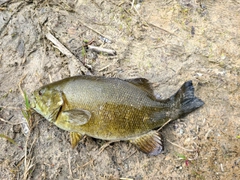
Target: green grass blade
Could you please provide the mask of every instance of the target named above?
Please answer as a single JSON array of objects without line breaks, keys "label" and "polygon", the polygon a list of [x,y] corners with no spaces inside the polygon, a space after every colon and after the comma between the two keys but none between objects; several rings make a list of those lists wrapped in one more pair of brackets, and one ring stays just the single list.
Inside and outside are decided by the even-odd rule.
[{"label": "green grass blade", "polygon": [[185,155],[179,154],[177,154],[178,158],[185,160],[187,159]]},{"label": "green grass blade", "polygon": [[26,109],[29,110],[30,108],[30,104],[29,100],[25,91],[24,92],[24,96]]},{"label": "green grass blade", "polygon": [[13,144],[17,144],[16,143],[14,140],[7,136],[3,134],[0,134],[0,137],[3,138],[7,139],[7,140]]}]

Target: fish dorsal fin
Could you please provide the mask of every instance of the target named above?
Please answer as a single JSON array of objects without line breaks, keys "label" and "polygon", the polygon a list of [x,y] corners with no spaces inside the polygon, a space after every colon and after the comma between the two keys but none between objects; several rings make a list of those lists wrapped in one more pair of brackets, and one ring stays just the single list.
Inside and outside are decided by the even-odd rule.
[{"label": "fish dorsal fin", "polygon": [[67,110],[62,112],[62,115],[67,122],[72,125],[76,126],[83,125],[87,123],[91,117],[91,113],[89,111],[81,109],[70,109],[72,110]]},{"label": "fish dorsal fin", "polygon": [[126,79],[124,80],[132,84],[133,84],[138,87],[152,95],[153,95],[153,90],[151,86],[151,84],[147,79],[143,78],[136,78],[132,79]]},{"label": "fish dorsal fin", "polygon": [[130,140],[130,142],[136,145],[140,150],[149,155],[157,155],[161,153],[163,149],[163,146],[162,141],[160,135],[157,131],[150,131],[148,133],[134,139]]},{"label": "fish dorsal fin", "polygon": [[82,134],[74,132],[70,132],[70,139],[72,147],[73,148],[77,147],[76,146],[82,138],[84,136]]}]

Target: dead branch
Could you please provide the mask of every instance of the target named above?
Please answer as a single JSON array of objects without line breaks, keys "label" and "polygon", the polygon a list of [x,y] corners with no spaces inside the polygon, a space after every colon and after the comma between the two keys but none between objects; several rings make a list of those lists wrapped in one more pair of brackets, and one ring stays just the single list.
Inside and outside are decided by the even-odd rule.
[{"label": "dead branch", "polygon": [[20,80],[18,84],[19,90],[23,98],[24,98],[24,93],[21,87],[21,85],[23,81],[26,77],[27,74],[25,74]]},{"label": "dead branch", "polygon": [[87,25],[83,22],[80,20],[78,20],[80,23],[89,29],[98,34],[101,36],[106,38],[112,42],[113,42],[113,40],[105,35],[104,35],[98,31]]},{"label": "dead branch", "polygon": [[165,29],[155,25],[146,21],[139,13],[135,6],[134,5],[132,6],[134,10],[142,21],[149,26],[150,26],[160,29],[160,30],[175,36],[178,37],[177,35]]},{"label": "dead branch", "polygon": [[64,54],[68,57],[70,58],[74,55],[58,40],[49,32],[46,34],[47,39],[51,41],[60,52]]},{"label": "dead branch", "polygon": [[158,132],[171,121],[173,120],[171,119],[170,119],[162,125],[157,131]]},{"label": "dead branch", "polygon": [[24,148],[24,168],[23,179],[26,180],[27,180],[30,175],[31,177],[31,173],[32,173],[35,166],[34,162],[34,158],[32,152],[33,146],[35,143],[37,139],[35,136],[34,141],[33,139],[32,143],[29,149],[28,148],[28,143],[30,138],[30,134],[27,135],[29,136],[27,136]]},{"label": "dead branch", "polygon": [[109,49],[104,48],[90,45],[88,45],[88,49],[94,51],[98,53],[105,53],[109,55],[112,55],[113,56],[117,54],[115,50]]},{"label": "dead branch", "polygon": [[196,152],[198,150],[187,149],[177,144],[170,141],[171,140],[166,139],[168,142],[175,146],[184,150],[188,152]]},{"label": "dead branch", "polygon": [[5,122],[12,125],[18,125],[24,123],[25,121],[18,122],[12,123],[14,122],[10,122],[6,120],[5,120],[2,118],[0,118],[0,121]]},{"label": "dead branch", "polygon": [[78,60],[76,56],[72,54],[70,50],[69,50],[58,40],[49,32],[46,35],[47,39],[52,42],[59,51],[67,56],[67,57],[72,59],[78,63],[82,64],[81,65],[80,67],[82,72],[84,72],[86,74],[92,75],[92,73],[86,68],[82,62]]}]

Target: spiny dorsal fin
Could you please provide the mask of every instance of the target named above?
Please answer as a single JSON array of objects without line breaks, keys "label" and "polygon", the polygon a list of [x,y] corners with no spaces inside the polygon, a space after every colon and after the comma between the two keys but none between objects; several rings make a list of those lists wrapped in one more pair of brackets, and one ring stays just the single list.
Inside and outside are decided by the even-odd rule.
[{"label": "spiny dorsal fin", "polygon": [[152,95],[153,95],[153,90],[150,83],[147,79],[143,78],[136,78],[132,79],[126,79],[124,80],[132,84],[133,84],[138,87]]},{"label": "spiny dorsal fin", "polygon": [[157,155],[161,153],[163,149],[163,146],[162,141],[160,135],[157,131],[150,131],[148,133],[134,139],[130,140],[130,142],[136,145],[140,150],[149,155]]},{"label": "spiny dorsal fin", "polygon": [[77,147],[76,146],[82,138],[83,136],[79,133],[74,132],[70,132],[70,139],[72,147],[73,148]]}]

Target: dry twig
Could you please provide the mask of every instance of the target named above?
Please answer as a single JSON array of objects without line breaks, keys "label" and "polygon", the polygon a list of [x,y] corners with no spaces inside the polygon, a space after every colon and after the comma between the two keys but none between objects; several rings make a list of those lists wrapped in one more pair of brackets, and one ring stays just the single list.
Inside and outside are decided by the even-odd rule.
[{"label": "dry twig", "polygon": [[171,119],[170,119],[162,125],[157,131],[158,132],[171,121],[173,120]]},{"label": "dry twig", "polygon": [[112,42],[113,42],[113,40],[105,35],[94,29],[86,24],[80,20],[78,20],[80,23],[89,29],[98,34],[101,36],[106,38]]},{"label": "dry twig", "polygon": [[68,156],[68,160],[69,170],[70,178],[73,179],[73,176],[71,168],[71,157],[69,152]]},{"label": "dry twig", "polygon": [[9,105],[5,106],[0,106],[0,108],[5,109],[10,109],[17,110],[21,110],[21,108],[12,106],[7,106]]},{"label": "dry twig", "polygon": [[196,152],[198,150],[187,149],[177,144],[170,141],[171,140],[166,139],[167,141],[173,145],[182,149],[188,152]]},{"label": "dry twig", "polygon": [[122,160],[123,161],[127,160],[129,158],[139,150],[135,150],[135,151]]},{"label": "dry twig", "polygon": [[68,57],[70,58],[74,55],[58,40],[49,32],[46,34],[47,39],[51,41],[60,52],[64,54]]},{"label": "dry twig", "polygon": [[32,156],[31,152],[32,153],[33,144],[34,144],[36,140],[36,136],[32,143],[30,149],[28,149],[28,143],[30,136],[30,135],[29,133],[26,139],[24,150],[25,154],[24,159],[24,168],[23,179],[26,180],[28,179],[29,175],[31,175],[33,168],[35,165],[34,163],[33,165],[34,157],[29,157],[29,160],[27,160],[28,156]]},{"label": "dry twig", "polygon": [[26,77],[27,74],[25,74],[20,80],[18,84],[19,90],[23,98],[24,98],[24,93],[21,87],[21,85],[23,81]]},{"label": "dry twig", "polygon": [[88,45],[88,49],[94,51],[98,53],[105,53],[109,55],[112,55],[113,56],[117,54],[115,50],[109,49],[104,48],[90,45]]},{"label": "dry twig", "polygon": [[2,121],[12,125],[18,125],[24,123],[25,123],[25,121],[17,122],[13,123],[3,119],[4,118],[0,118],[0,121]]},{"label": "dry twig", "polygon": [[91,74],[92,76],[92,73],[86,68],[82,62],[78,60],[76,56],[75,56],[58,40],[49,32],[46,35],[47,39],[53,43],[58,50],[64,54],[69,58],[71,58],[76,61],[76,62],[81,64],[80,68],[82,69],[80,70],[86,74]]},{"label": "dry twig", "polygon": [[135,11],[139,17],[143,22],[149,26],[151,26],[159,29],[165,32],[175,36],[178,37],[177,35],[165,29],[155,25],[146,21],[139,13],[135,6],[134,5],[132,6]]}]

